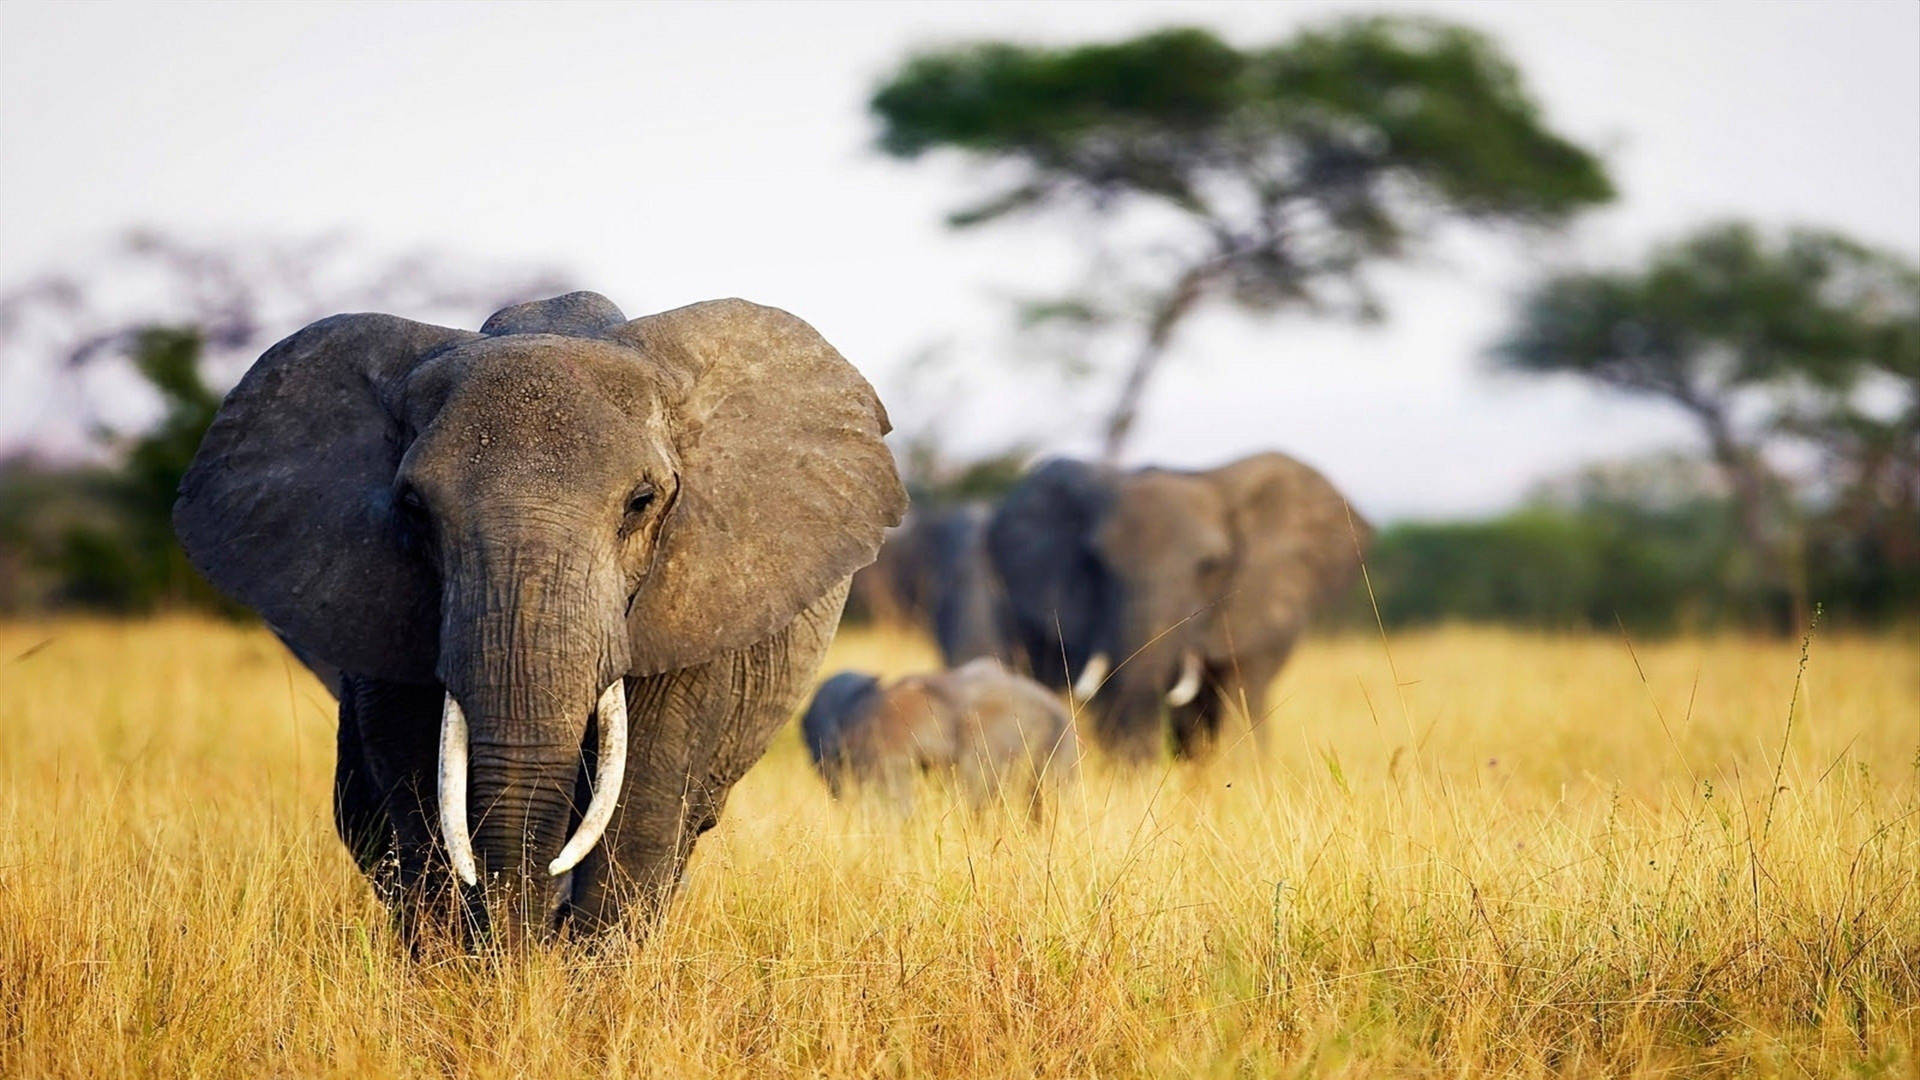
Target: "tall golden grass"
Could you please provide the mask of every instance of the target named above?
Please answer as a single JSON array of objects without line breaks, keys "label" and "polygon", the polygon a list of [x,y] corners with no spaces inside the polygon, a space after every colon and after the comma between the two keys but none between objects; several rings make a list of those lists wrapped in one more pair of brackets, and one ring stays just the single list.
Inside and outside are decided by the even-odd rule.
[{"label": "tall golden grass", "polygon": [[[695,857],[685,892],[649,940],[420,963],[406,958],[330,830],[331,701],[264,633],[184,617],[141,623],[70,621],[0,626],[0,1075],[354,1076],[763,1075],[1911,1075],[1920,1069],[1920,643],[1913,636],[1816,638],[1800,680],[1800,645],[1729,637],[1629,644],[1619,636],[1539,636],[1480,629],[1319,640],[1302,649],[1278,685],[1268,750],[1237,742],[1211,764],[1120,776],[1096,766],[1045,829],[932,801],[909,823],[830,802],[789,731],[745,781]],[[930,659],[920,642],[849,632],[828,665],[906,671]]]}]

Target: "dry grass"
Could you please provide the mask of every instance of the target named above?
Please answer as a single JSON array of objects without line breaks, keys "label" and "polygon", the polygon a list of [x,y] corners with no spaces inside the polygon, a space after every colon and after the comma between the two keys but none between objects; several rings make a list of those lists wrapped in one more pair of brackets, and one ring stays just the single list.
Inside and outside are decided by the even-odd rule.
[{"label": "dry grass", "polygon": [[[1132,778],[1093,773],[1048,831],[939,810],[903,825],[830,804],[790,732],[741,786],[666,923],[647,944],[427,965],[405,960],[330,830],[331,704],[264,634],[181,618],[142,624],[71,622],[0,627],[0,1075],[1045,1075],[1892,1074],[1920,1071],[1920,645],[1913,637],[1816,639],[1789,731],[1799,646],[1728,638],[1638,645],[1638,667],[1619,637],[1547,637],[1462,629],[1394,638],[1395,687],[1378,638],[1320,640],[1302,651],[1282,681],[1269,756],[1239,746],[1214,765]],[[833,662],[897,671],[924,661],[918,644],[850,633]]]}]

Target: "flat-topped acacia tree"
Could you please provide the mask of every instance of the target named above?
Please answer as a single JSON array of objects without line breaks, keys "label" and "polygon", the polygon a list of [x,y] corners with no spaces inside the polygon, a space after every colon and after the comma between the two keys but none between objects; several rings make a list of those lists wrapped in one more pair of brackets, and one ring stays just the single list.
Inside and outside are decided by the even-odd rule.
[{"label": "flat-topped acacia tree", "polygon": [[871,95],[883,151],[906,160],[947,148],[990,165],[985,196],[948,218],[953,227],[972,227],[1020,212],[1084,208],[1111,225],[1106,235],[1139,248],[1134,267],[1172,255],[1118,316],[1138,340],[1118,398],[1105,423],[1105,457],[1117,459],[1135,422],[1144,392],[1183,319],[1216,298],[1253,312],[1297,306],[1372,316],[1381,309],[1363,277],[1370,264],[1399,256],[1442,220],[1552,226],[1614,194],[1599,158],[1546,126],[1515,67],[1492,41],[1469,28],[1431,19],[1368,16],[1312,27],[1274,44],[1242,50],[1201,29],[1168,29],[1117,42],[1055,48],[988,41],[909,56]]}]

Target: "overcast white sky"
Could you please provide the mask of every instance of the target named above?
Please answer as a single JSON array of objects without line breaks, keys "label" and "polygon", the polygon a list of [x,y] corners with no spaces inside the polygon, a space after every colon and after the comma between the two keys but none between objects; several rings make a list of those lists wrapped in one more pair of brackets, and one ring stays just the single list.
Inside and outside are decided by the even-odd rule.
[{"label": "overcast white sky", "polygon": [[[1071,233],[1039,223],[949,234],[939,218],[968,194],[961,170],[891,163],[872,153],[864,97],[878,74],[911,45],[992,35],[1053,42],[1117,36],[1172,22],[1205,24],[1244,44],[1280,36],[1307,19],[1375,6],[1333,3],[539,5],[47,5],[12,0],[0,9],[0,288],[80,257],[131,224],[231,239],[344,231],[377,249],[431,245],[480,258],[560,265],[634,315],[728,294],[783,306],[810,320],[878,385],[904,427],[934,422],[965,452],[1032,436],[1052,450],[1088,450],[1108,384],[1035,394],[1020,377],[998,295],[1046,288],[1072,262]],[[1623,197],[1547,252],[1470,239],[1383,279],[1392,320],[1376,329],[1214,314],[1191,326],[1138,431],[1137,460],[1200,465],[1272,445],[1317,462],[1375,518],[1473,513],[1509,504],[1532,480],[1589,460],[1689,442],[1689,429],[1656,405],[1605,398],[1576,386],[1486,375],[1481,357],[1514,286],[1542,259],[1621,257],[1704,218],[1729,215],[1834,226],[1920,259],[1920,4],[1896,3],[1652,4],[1397,3],[1477,23],[1507,45],[1558,128],[1607,151]],[[17,355],[0,372],[0,447],[58,438],[29,402],[44,383]],[[942,344],[966,366],[957,386],[908,377],[910,357]]]}]

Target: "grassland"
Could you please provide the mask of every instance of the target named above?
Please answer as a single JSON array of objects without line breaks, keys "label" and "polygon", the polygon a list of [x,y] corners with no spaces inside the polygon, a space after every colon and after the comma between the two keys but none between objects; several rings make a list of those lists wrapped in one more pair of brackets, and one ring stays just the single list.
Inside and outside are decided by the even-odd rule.
[{"label": "grassland", "polygon": [[[651,939],[513,958],[408,961],[329,829],[332,715],[325,694],[262,633],[204,621],[70,622],[0,626],[0,1075],[348,1076],[693,1075],[1914,1075],[1920,1066],[1920,641],[1912,636],[1817,638],[1800,681],[1800,644],[1729,638],[1628,644],[1618,636],[1531,636],[1477,629],[1315,641],[1281,679],[1267,753],[1237,743],[1214,764],[1122,777],[1094,769],[1047,829],[967,815],[937,801],[909,824],[830,803],[789,731],[737,791],[720,828],[702,842],[683,897]],[[908,670],[928,657],[916,641],[849,632],[829,665]]]}]

